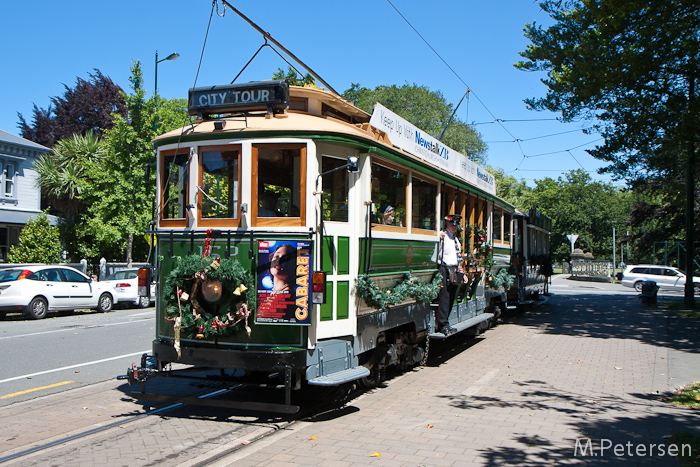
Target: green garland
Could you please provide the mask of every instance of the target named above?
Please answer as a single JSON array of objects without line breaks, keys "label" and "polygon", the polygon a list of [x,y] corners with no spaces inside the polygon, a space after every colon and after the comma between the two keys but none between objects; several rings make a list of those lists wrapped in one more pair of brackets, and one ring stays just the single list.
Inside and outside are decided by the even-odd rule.
[{"label": "green garland", "polygon": [[385,290],[380,289],[372,280],[369,276],[365,275],[357,278],[355,284],[358,295],[371,307],[382,310],[390,306],[396,305],[412,296],[419,303],[430,303],[437,297],[442,281],[442,275],[438,272],[430,283],[423,283],[409,271],[405,276],[405,280],[393,288]]},{"label": "green garland", "polygon": [[487,271],[490,269],[493,259],[493,248],[491,244],[486,241],[487,233],[484,228],[468,226],[468,234],[474,233],[474,248],[465,260],[467,267],[471,270],[475,270],[481,267],[482,268]]},{"label": "green garland", "polygon": [[[234,259],[221,259],[208,256],[203,258],[199,255],[194,254],[184,257],[178,257],[177,262],[164,281],[164,296],[167,319],[177,324],[177,318],[182,317],[178,327],[186,338],[218,338],[232,334],[243,326],[249,334],[247,318],[255,307],[255,292],[253,277]],[[206,280],[220,280],[222,287],[221,299],[215,303],[206,302],[201,293],[201,283]],[[250,292],[241,291],[241,284]],[[211,265],[218,262],[219,268]],[[180,332],[176,327],[176,335]],[[238,294],[233,293],[238,289]]]},{"label": "green garland", "polygon": [[486,281],[487,286],[496,289],[505,288],[507,291],[513,284],[516,276],[508,274],[507,269],[500,269],[498,273],[494,275],[490,274],[487,276]]}]

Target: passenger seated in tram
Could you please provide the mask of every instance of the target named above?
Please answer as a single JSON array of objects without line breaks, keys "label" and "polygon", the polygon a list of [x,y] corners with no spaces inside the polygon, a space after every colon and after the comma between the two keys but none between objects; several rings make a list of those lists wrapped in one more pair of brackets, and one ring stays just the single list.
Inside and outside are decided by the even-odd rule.
[{"label": "passenger seated in tram", "polygon": [[269,191],[265,191],[260,202],[260,205],[258,209],[258,217],[278,217],[277,208],[277,197],[274,193]]}]

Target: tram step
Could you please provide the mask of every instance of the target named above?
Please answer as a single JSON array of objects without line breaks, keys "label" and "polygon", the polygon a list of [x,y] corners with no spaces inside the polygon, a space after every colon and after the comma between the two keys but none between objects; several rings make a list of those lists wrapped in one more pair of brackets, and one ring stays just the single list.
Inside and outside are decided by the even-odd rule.
[{"label": "tram step", "polygon": [[309,380],[309,384],[321,386],[333,386],[356,380],[370,375],[370,371],[361,365],[360,367],[352,368],[344,370],[327,375],[320,376]]},{"label": "tram step", "polygon": [[[476,325],[484,321],[493,317],[495,315],[492,313],[483,313],[476,316],[461,322],[452,325],[454,332],[449,335],[458,333]],[[430,338],[443,339],[448,336],[440,332],[434,332],[428,335]]]}]

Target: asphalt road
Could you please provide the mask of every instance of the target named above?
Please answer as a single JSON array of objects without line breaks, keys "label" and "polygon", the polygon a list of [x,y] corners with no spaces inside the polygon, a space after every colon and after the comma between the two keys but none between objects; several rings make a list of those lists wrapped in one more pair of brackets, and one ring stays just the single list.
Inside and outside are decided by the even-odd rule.
[{"label": "asphalt road", "polygon": [[0,407],[112,379],[119,375],[124,374],[132,362],[140,362],[140,355],[150,351],[155,332],[155,308],[136,309],[118,309],[109,313],[101,313],[94,311],[77,311],[71,314],[51,314],[44,320],[29,320],[19,315],[9,315],[0,322],[0,353],[3,357],[2,372],[0,376]]}]

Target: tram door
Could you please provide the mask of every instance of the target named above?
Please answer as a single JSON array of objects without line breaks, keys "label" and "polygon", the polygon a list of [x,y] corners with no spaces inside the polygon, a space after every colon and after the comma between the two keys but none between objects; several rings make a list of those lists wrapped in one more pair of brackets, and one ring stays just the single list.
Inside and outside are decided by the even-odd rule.
[{"label": "tram door", "polygon": [[345,165],[348,157],[357,155],[355,149],[323,144],[318,144],[317,149],[320,173],[328,173],[322,177],[320,207],[323,218],[322,270],[327,273],[326,296],[326,303],[321,305],[316,327],[316,338],[321,339],[338,336],[354,335],[356,331],[356,304],[351,294],[358,268],[359,244],[357,229],[361,229],[359,220],[361,215],[359,192],[359,175],[340,168]]}]

